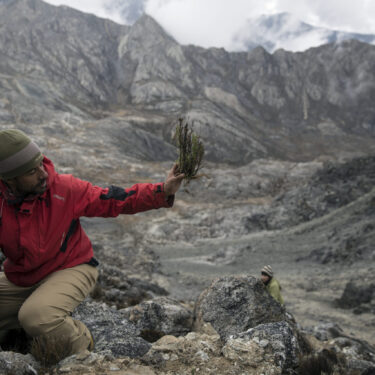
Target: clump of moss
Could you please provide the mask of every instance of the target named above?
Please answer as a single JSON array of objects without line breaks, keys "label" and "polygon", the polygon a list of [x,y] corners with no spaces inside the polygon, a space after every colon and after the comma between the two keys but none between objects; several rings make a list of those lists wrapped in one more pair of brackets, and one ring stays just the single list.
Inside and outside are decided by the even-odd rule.
[{"label": "clump of moss", "polygon": [[174,138],[175,141],[179,150],[179,154],[177,162],[180,172],[185,174],[184,180],[187,185],[191,180],[201,177],[200,175],[196,175],[201,167],[204,154],[204,147],[202,142],[199,136],[194,133],[192,129],[190,129],[187,121],[184,125],[184,121],[181,117],[178,122],[180,123],[176,126],[176,130]]}]

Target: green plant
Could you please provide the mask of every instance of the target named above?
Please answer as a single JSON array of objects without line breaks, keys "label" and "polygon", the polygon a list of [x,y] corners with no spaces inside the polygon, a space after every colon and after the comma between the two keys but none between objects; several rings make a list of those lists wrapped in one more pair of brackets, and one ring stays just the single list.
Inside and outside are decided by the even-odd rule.
[{"label": "green plant", "polygon": [[176,126],[176,130],[174,138],[175,141],[179,150],[179,154],[177,162],[180,173],[185,173],[185,183],[188,184],[190,180],[195,179],[202,176],[197,174],[201,166],[204,154],[204,147],[201,141],[199,136],[194,133],[192,129],[190,129],[187,121],[184,125],[184,121],[181,117],[178,122],[180,123]]}]

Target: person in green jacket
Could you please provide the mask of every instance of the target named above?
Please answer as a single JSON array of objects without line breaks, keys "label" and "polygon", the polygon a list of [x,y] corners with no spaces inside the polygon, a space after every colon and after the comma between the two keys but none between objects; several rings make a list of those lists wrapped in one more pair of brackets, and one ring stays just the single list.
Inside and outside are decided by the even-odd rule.
[{"label": "person in green jacket", "polygon": [[280,291],[281,291],[281,286],[279,282],[273,277],[273,271],[271,265],[267,265],[262,268],[261,273],[261,279],[270,295],[277,301],[282,305],[284,305],[284,301]]}]

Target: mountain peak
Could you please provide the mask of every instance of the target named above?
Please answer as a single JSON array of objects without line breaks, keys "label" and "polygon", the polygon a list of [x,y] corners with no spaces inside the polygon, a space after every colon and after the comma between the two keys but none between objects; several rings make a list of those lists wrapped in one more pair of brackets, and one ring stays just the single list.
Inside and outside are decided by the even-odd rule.
[{"label": "mountain peak", "polygon": [[160,25],[155,19],[148,15],[144,14],[137,21],[131,28],[129,33],[132,39],[136,39],[142,41],[148,45],[155,44],[162,42],[171,42],[175,43],[175,41]]},{"label": "mountain peak", "polygon": [[152,17],[146,14],[143,14],[135,23],[133,26],[139,26],[147,30],[148,31],[156,31],[160,33],[166,33],[159,23]]}]

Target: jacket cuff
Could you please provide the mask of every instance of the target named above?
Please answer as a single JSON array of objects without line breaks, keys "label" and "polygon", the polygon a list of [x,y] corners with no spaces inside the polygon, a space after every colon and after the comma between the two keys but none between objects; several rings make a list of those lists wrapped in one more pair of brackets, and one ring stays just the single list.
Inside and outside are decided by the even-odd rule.
[{"label": "jacket cuff", "polygon": [[172,207],[174,203],[175,195],[166,196],[164,190],[164,183],[156,183],[158,184],[154,184],[154,194],[156,199],[159,204],[160,207],[164,207],[168,208]]}]

